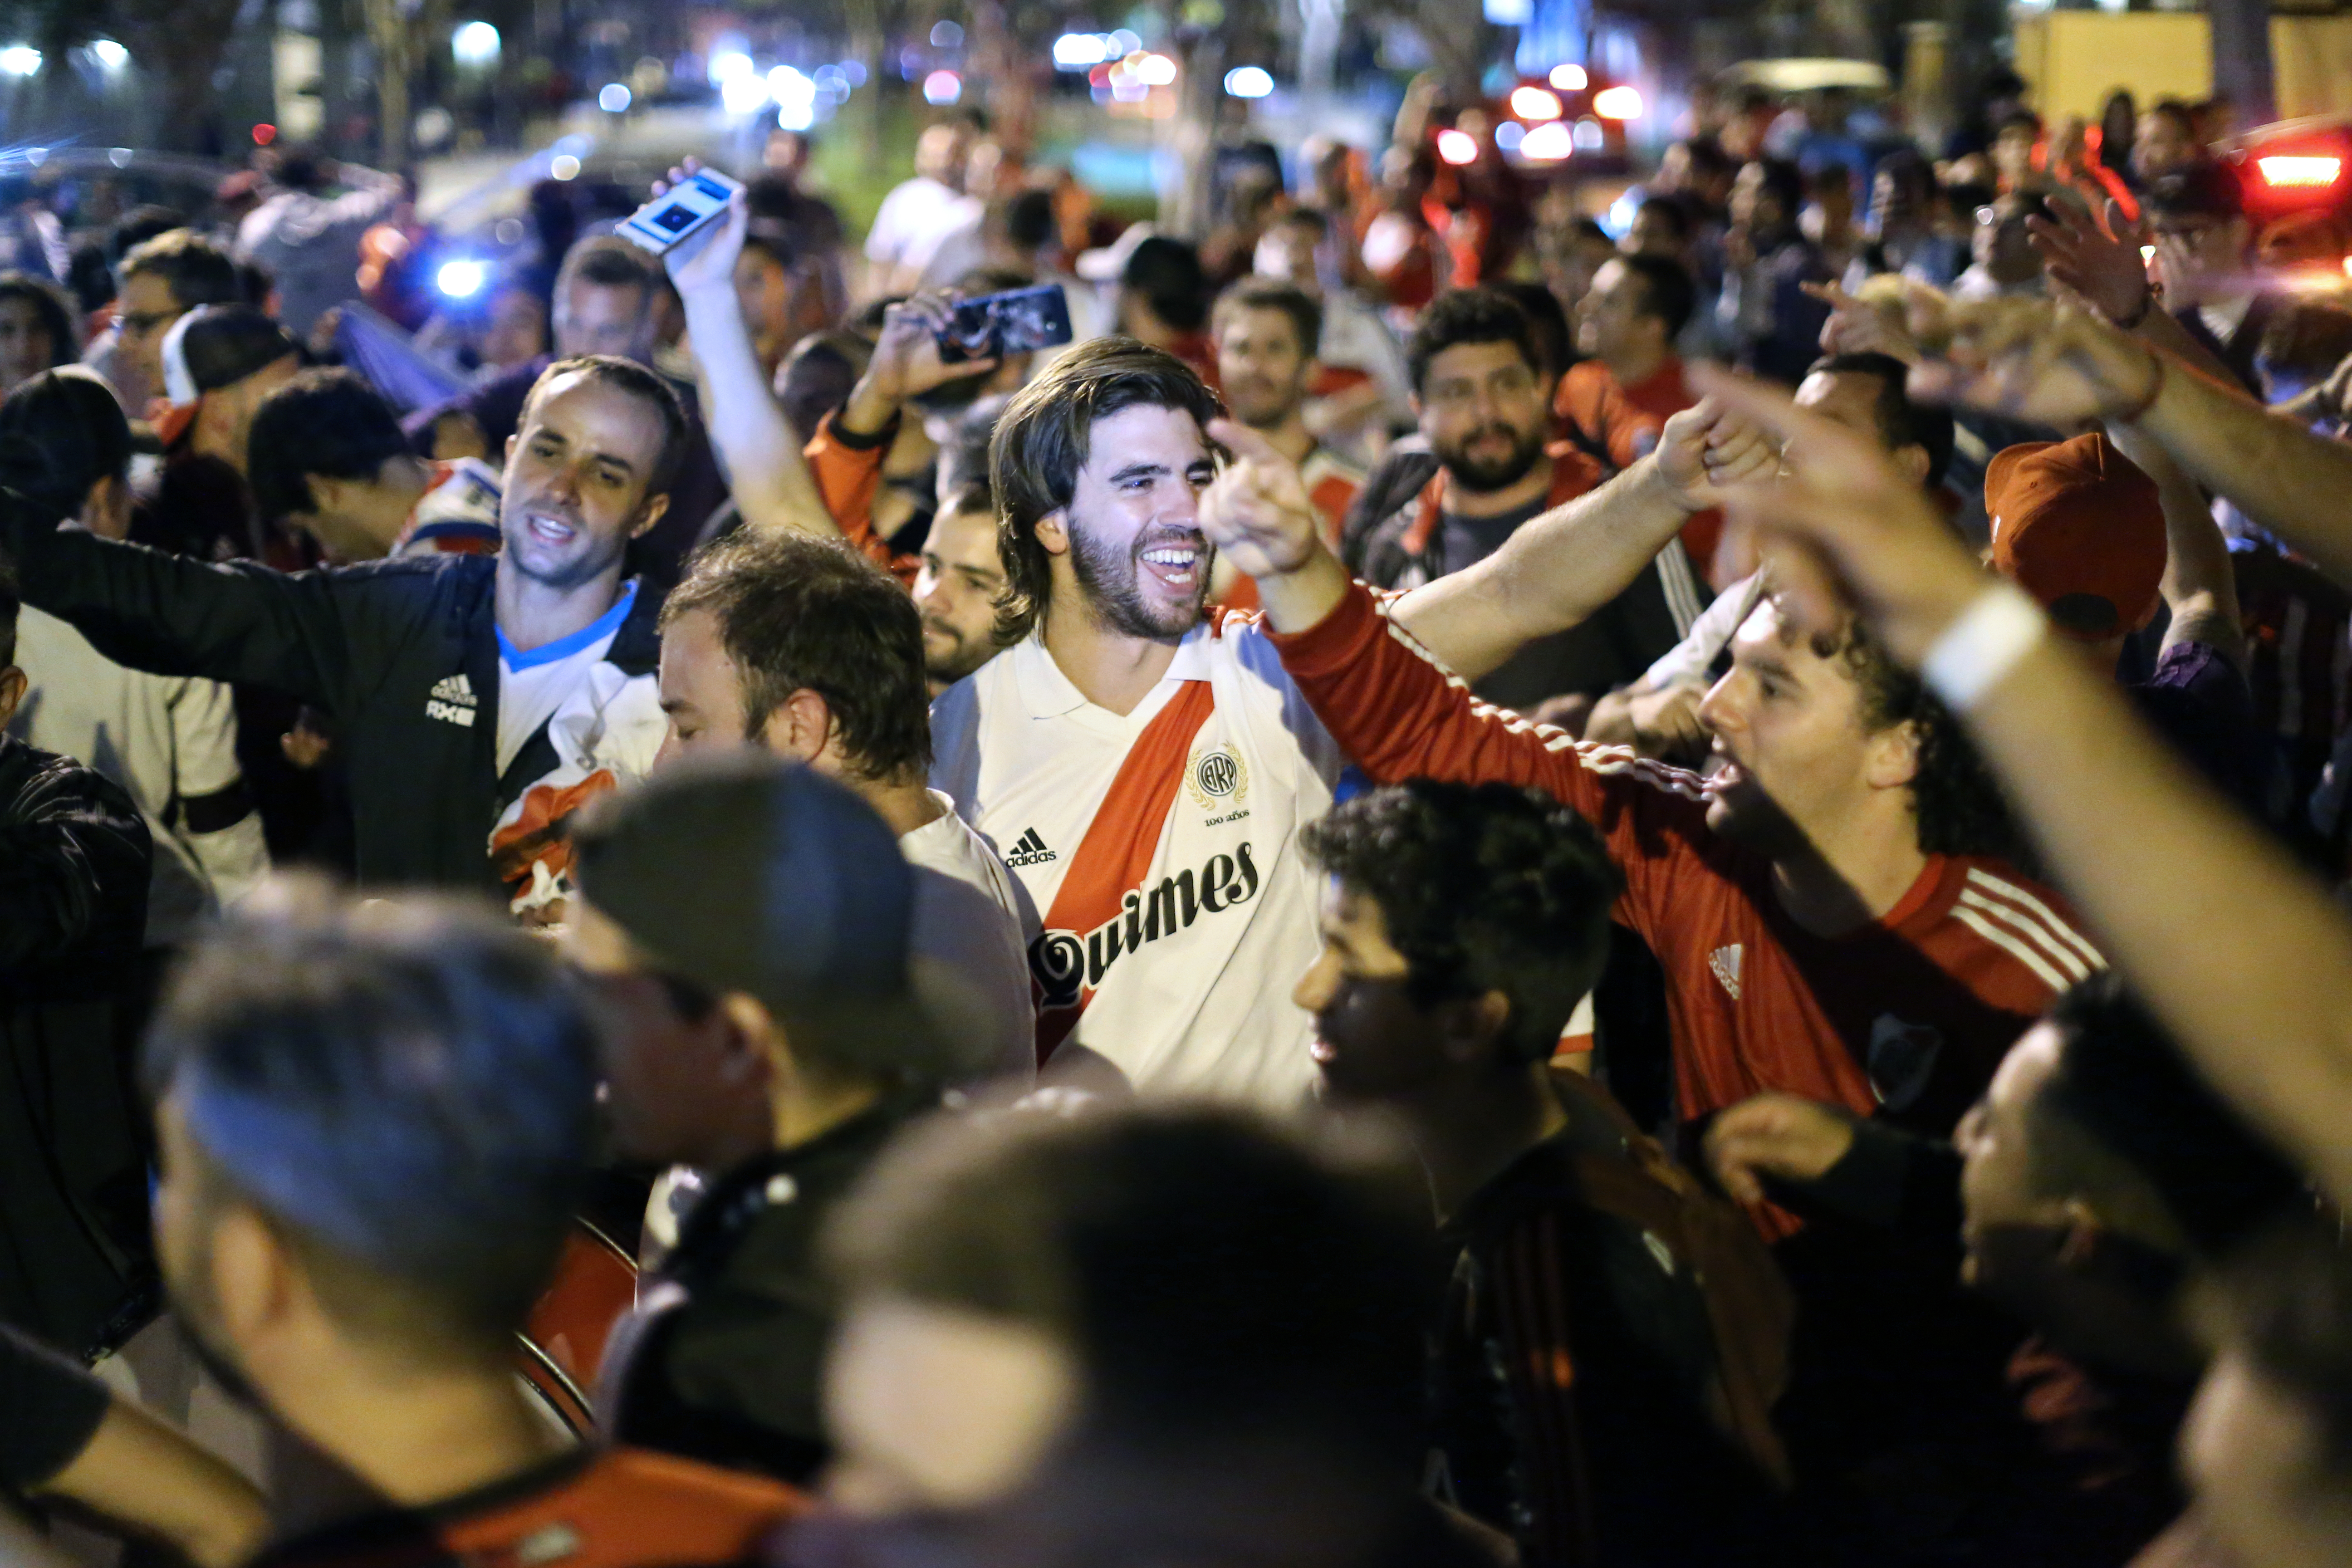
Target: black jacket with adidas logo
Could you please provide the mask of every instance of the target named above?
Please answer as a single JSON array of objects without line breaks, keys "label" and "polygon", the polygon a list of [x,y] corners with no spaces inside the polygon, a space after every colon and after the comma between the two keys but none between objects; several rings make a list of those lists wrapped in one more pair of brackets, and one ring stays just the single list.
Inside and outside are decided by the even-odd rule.
[{"label": "black jacket with adidas logo", "polygon": [[[500,891],[488,858],[488,836],[506,805],[557,763],[543,728],[500,776],[497,764],[499,657],[494,625],[496,556],[432,554],[289,574],[247,561],[210,564],[51,524],[49,513],[11,496],[0,507],[0,542],[17,564],[24,601],[70,622],[105,656],[137,670],[271,687],[330,715],[349,769],[359,881],[368,887],[422,884]],[[641,590],[606,658],[633,676],[657,665],[659,595]]]}]

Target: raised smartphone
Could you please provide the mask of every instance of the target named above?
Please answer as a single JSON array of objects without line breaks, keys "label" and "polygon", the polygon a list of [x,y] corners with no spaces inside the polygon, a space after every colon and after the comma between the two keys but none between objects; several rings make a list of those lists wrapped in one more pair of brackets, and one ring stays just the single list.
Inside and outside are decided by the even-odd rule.
[{"label": "raised smartphone", "polygon": [[954,363],[992,358],[1069,343],[1073,334],[1066,300],[1061,284],[1050,284],[974,298],[956,306],[949,330],[937,335],[942,362]]},{"label": "raised smartphone", "polygon": [[715,170],[700,168],[642,206],[620,225],[617,233],[658,257],[722,216],[731,197],[744,188],[740,183]]}]

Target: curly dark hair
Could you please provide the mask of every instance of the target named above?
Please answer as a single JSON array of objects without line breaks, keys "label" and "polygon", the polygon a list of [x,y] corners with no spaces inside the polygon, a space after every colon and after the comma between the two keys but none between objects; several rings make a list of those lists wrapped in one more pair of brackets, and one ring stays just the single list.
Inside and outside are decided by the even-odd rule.
[{"label": "curly dark hair", "polygon": [[1459,344],[1511,343],[1538,376],[1546,374],[1547,357],[1539,329],[1517,297],[1493,287],[1457,289],[1442,294],[1426,308],[1405,346],[1409,377],[1415,394],[1423,392],[1430,363],[1442,353]]},{"label": "curly dark hair", "polygon": [[1810,643],[1817,657],[1841,658],[1861,689],[1862,721],[1874,732],[1908,722],[1916,734],[1916,769],[1912,786],[1919,847],[1927,854],[2021,858],[2022,846],[2002,792],[1957,719],[1916,674],[1896,662],[1855,617],[1838,634],[1814,633]]},{"label": "curly dark hair", "polygon": [[1578,814],[1540,790],[1498,784],[1469,784],[1418,779],[1359,795],[1303,831],[1300,843],[1311,861],[1381,907],[1390,942],[1408,962],[1407,994],[1419,1005],[1499,991],[1510,1000],[1510,1016],[1503,1045],[1513,1058],[1532,1062],[1549,1058],[1578,1001],[1592,989],[1607,954],[1609,914],[1623,882],[1593,828]]}]

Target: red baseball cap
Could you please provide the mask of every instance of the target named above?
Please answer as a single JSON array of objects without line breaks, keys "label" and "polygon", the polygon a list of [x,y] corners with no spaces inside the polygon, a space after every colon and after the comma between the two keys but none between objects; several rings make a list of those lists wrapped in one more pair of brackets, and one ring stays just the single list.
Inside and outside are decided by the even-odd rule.
[{"label": "red baseball cap", "polygon": [[1985,500],[1992,529],[1990,564],[2041,602],[2060,631],[2077,640],[2095,643],[2147,626],[2158,604],[2168,547],[2159,496],[2154,482],[2096,432],[2057,443],[2029,443],[2008,447],[1991,458],[1985,479]]}]

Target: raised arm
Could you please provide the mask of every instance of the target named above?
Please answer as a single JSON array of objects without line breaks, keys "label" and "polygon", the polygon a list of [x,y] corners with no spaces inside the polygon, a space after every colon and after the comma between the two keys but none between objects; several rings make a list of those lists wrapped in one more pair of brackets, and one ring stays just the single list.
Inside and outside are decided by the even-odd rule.
[{"label": "raised arm", "polygon": [[2101,930],[2104,947],[2217,1087],[2312,1172],[2336,1203],[2352,1202],[2352,1144],[2341,1133],[2352,1118],[2352,918],[2275,844],[2189,773],[2143,725],[2114,686],[2049,636],[2037,610],[2016,591],[1993,583],[1868,444],[1758,386],[1721,384],[1716,394],[1807,446],[1808,464],[1786,482],[1751,488],[1730,503],[1736,523],[1754,529],[1790,602],[1814,626],[1833,624],[1850,596],[1897,658],[1929,670],[1961,715],[2063,886]]},{"label": "raised arm", "polygon": [[398,565],[288,574],[251,562],[208,564],[55,524],[46,508],[0,491],[0,550],[16,562],[24,601],[71,623],[102,655],[126,667],[152,673],[266,686],[333,713],[352,675],[344,617],[347,603],[368,591],[361,584],[378,570],[415,570]]},{"label": "raised arm", "polygon": [[1913,393],[2061,426],[2095,420],[2132,425],[2161,445],[2193,482],[2232,501],[2254,521],[2306,552],[2336,582],[2352,585],[2352,516],[2343,503],[2352,492],[2352,446],[2326,439],[2193,373],[2084,310],[2021,300],[1949,306],[1952,337],[1948,357],[1927,361],[1913,373]]},{"label": "raised arm", "polygon": [[[78,1364],[0,1328],[0,1406],[9,1410],[10,1428],[0,1439],[0,1485],[37,1496],[69,1500],[113,1523],[168,1544],[198,1568],[235,1568],[260,1544],[268,1527],[267,1505],[257,1489],[236,1471],[135,1403],[110,1393],[105,1384]],[[0,1562],[19,1560],[0,1542]]]},{"label": "raised arm", "polygon": [[684,306],[691,346],[704,385],[703,416],[714,446],[727,468],[731,491],[747,524],[757,531],[790,530],[825,535],[840,532],[820,498],[801,454],[801,439],[786,420],[756,354],[734,286],[733,271],[743,245],[748,217],[744,197],[739,194],[732,200],[724,221],[672,250],[664,260]]},{"label": "raised arm", "polygon": [[1523,525],[1486,560],[1411,591],[1395,607],[1394,617],[1459,675],[1473,681],[1499,667],[1532,639],[1570,628],[1591,616],[1633,583],[1694,514],[1718,505],[1717,488],[1769,472],[1778,454],[1758,431],[1707,402],[1670,418],[1655,450],[1600,488]]},{"label": "raised arm", "polygon": [[2050,280],[2100,313],[2107,321],[2137,336],[2152,348],[2169,354],[2234,395],[2245,397],[2232,372],[2160,304],[2139,251],[2140,230],[2125,216],[2118,202],[2106,202],[2105,227],[2086,210],[2063,202],[2051,204],[2052,217],[2032,216],[2026,219],[2032,245],[2042,255]]},{"label": "raised arm", "polygon": [[2141,468],[2157,485],[2166,523],[2168,552],[2160,590],[2170,616],[2164,647],[2198,641],[2216,648],[2242,672],[2247,667],[2247,653],[2229,547],[2203,493],[2155,440],[2131,426],[2116,423],[2109,428],[2109,437],[2120,451]]}]

